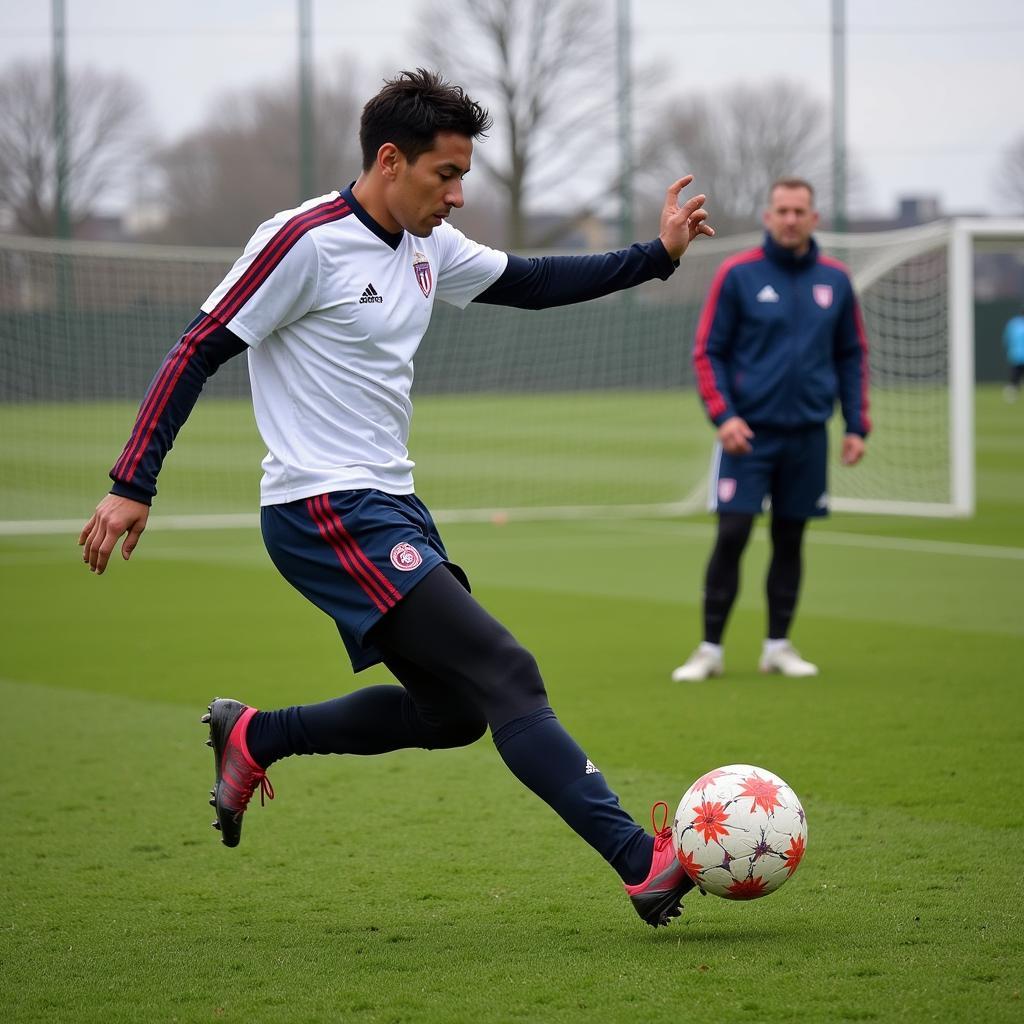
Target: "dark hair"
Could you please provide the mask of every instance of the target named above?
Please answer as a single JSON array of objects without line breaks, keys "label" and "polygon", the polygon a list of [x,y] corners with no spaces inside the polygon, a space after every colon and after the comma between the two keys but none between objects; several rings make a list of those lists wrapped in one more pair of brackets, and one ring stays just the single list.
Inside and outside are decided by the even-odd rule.
[{"label": "dark hair", "polygon": [[815,191],[813,186],[806,180],[799,177],[790,176],[776,179],[769,188],[768,196],[770,202],[776,188],[785,188],[789,189],[804,188],[809,192],[812,207],[813,207],[815,198]]},{"label": "dark hair", "polygon": [[371,169],[381,145],[389,142],[395,145],[411,163],[434,146],[436,135],[440,132],[453,132],[472,138],[485,134],[493,123],[486,109],[468,97],[462,88],[447,82],[439,73],[419,68],[415,72],[404,71],[393,79],[386,80],[384,88],[364,106],[360,123],[360,139],[364,171]]}]

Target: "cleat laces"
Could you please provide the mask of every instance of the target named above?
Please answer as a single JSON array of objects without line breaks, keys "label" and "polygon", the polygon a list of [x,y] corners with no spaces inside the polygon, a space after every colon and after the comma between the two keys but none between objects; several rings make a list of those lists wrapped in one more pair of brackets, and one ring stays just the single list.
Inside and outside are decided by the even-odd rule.
[{"label": "cleat laces", "polygon": [[246,772],[249,777],[241,784],[236,783],[226,771],[223,777],[238,801],[238,806],[231,809],[238,813],[244,812],[247,807],[258,786],[260,793],[261,806],[265,806],[265,799],[273,800],[275,796],[273,787],[264,769],[246,766]]},{"label": "cleat laces", "polygon": [[[668,822],[669,816],[669,808],[666,802],[658,801],[652,806],[651,815],[652,827],[654,831],[654,846],[655,852],[659,852],[672,842],[672,831],[671,826]],[[656,822],[659,809],[662,813],[660,826]]]}]

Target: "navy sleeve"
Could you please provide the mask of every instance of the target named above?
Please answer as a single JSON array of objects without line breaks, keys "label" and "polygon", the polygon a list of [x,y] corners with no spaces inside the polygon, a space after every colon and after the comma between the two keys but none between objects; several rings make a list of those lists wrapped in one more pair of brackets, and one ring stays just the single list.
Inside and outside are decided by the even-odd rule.
[{"label": "navy sleeve", "polygon": [[850,283],[835,338],[834,355],[839,388],[840,403],[845,423],[846,433],[867,437],[871,429],[868,394],[868,344],[859,305],[853,287]]},{"label": "navy sleeve", "polygon": [[736,414],[730,390],[729,369],[733,341],[739,324],[741,310],[736,291],[737,285],[730,261],[726,261],[719,268],[709,290],[698,322],[693,353],[693,361],[698,390],[711,422],[717,427]]},{"label": "navy sleeve", "polygon": [[156,480],[167,452],[171,449],[176,434],[191,412],[207,379],[227,360],[246,350],[246,344],[218,321],[201,312],[168,353],[146,392],[130,437],[109,475],[113,481],[111,493],[150,505],[156,493]]},{"label": "navy sleeve", "polygon": [[650,242],[635,244],[626,249],[594,255],[525,258],[509,254],[507,268],[496,281],[475,298],[475,302],[536,310],[585,301],[635,286],[655,278],[668,279],[677,264],[672,261],[660,240]]}]

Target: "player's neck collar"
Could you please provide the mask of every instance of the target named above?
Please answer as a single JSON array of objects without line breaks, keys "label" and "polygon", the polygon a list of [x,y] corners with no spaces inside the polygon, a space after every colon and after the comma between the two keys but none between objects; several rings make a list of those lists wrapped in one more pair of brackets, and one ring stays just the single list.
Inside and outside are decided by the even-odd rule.
[{"label": "player's neck collar", "polygon": [[766,232],[764,237],[763,248],[765,253],[771,260],[779,265],[795,269],[801,269],[810,266],[816,262],[818,257],[818,247],[814,238],[810,237],[809,248],[803,253],[797,256],[792,250],[787,249],[775,242],[770,233]]},{"label": "player's neck collar", "polygon": [[404,238],[404,230],[397,233],[390,232],[381,226],[363,207],[354,196],[352,192],[352,186],[356,183],[352,182],[350,185],[340,191],[340,195],[350,207],[357,219],[369,230],[396,251]]}]

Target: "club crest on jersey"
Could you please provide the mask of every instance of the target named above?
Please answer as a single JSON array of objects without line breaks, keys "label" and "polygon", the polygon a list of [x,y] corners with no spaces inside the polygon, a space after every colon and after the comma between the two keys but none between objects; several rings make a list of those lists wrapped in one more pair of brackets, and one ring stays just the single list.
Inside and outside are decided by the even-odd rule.
[{"label": "club crest on jersey", "polygon": [[813,297],[816,303],[823,309],[827,309],[831,307],[833,300],[833,289],[831,285],[823,284],[815,284],[812,288]]},{"label": "club crest on jersey", "polygon": [[390,561],[395,568],[405,572],[414,570],[422,564],[422,557],[414,546],[406,542],[400,542],[391,549],[390,556]]},{"label": "club crest on jersey", "polygon": [[727,503],[732,500],[736,493],[737,483],[734,478],[719,478],[717,491],[719,501],[723,503]]},{"label": "club crest on jersey", "polygon": [[413,269],[420,288],[425,297],[429,297],[432,287],[432,271],[428,260],[425,254],[417,251],[413,258]]}]

